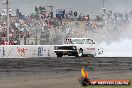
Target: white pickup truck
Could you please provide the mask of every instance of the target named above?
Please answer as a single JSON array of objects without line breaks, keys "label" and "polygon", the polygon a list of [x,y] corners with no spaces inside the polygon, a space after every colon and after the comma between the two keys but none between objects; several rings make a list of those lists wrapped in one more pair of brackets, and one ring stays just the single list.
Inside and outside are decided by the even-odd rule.
[{"label": "white pickup truck", "polygon": [[57,57],[62,57],[63,55],[74,56],[76,57],[89,56],[95,57],[98,51],[98,54],[104,53],[103,52],[102,48],[101,50],[96,48],[97,47],[96,43],[93,39],[87,38],[69,38],[65,40],[65,44],[61,45],[55,45],[54,48],[54,52],[56,53]]}]

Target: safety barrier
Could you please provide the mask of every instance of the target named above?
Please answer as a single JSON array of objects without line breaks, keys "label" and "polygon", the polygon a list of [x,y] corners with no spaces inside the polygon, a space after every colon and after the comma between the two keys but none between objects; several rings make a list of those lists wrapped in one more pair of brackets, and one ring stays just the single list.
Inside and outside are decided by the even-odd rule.
[{"label": "safety barrier", "polygon": [[54,56],[54,54],[55,54],[53,50],[54,48],[54,46],[52,45],[1,45],[0,48],[0,58],[26,58],[33,57],[31,58],[36,57],[47,57]]}]

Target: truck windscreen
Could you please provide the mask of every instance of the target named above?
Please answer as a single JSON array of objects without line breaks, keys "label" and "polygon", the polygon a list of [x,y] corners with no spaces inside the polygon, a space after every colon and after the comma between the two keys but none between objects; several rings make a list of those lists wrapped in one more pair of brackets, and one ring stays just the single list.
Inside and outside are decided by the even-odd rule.
[{"label": "truck windscreen", "polygon": [[73,39],[71,40],[72,44],[84,44],[85,43],[85,39]]}]

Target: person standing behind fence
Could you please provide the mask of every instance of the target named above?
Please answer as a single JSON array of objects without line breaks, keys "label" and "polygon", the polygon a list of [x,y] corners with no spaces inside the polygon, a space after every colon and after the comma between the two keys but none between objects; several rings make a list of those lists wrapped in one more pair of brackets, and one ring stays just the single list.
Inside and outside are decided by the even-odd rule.
[{"label": "person standing behind fence", "polygon": [[77,19],[78,14],[76,10],[74,13],[74,17],[76,21]]}]

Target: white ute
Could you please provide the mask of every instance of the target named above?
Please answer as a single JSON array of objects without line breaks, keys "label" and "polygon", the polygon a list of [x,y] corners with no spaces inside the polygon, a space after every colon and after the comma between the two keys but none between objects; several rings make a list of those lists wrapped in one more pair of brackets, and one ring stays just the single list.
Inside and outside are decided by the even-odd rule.
[{"label": "white ute", "polygon": [[86,56],[90,56],[95,57],[98,51],[99,54],[103,53],[103,50],[99,51],[101,50],[96,48],[97,47],[96,43],[93,39],[87,38],[68,38],[65,40],[65,44],[62,45],[58,45],[54,46],[54,52],[56,53],[57,57],[62,57],[63,55],[74,56],[78,57],[79,55],[79,57]]}]

